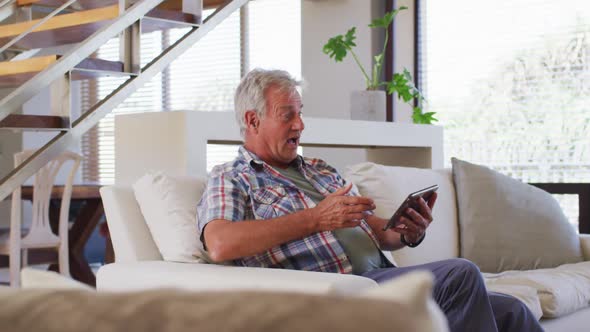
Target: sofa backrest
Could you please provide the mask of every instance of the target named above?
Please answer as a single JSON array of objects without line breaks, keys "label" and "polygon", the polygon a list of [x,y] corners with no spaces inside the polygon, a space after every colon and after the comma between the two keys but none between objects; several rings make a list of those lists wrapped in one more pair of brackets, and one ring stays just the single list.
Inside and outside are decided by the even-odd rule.
[{"label": "sofa backrest", "polygon": [[100,189],[107,221],[109,228],[115,256],[116,262],[130,262],[146,260],[162,260],[162,257],[154,241],[135,198],[132,187],[108,186]]},{"label": "sofa backrest", "polygon": [[434,222],[428,227],[426,238],[422,244],[415,248],[405,248],[392,252],[395,264],[401,266],[416,265],[446,259],[459,257],[459,240],[456,201],[456,196],[451,171],[447,169],[436,170],[405,167],[384,166],[372,163],[362,163],[348,167],[344,174],[345,178],[353,182],[358,188],[361,194],[374,199],[376,206],[375,214],[382,218],[389,218],[410,193],[434,184],[439,184],[437,201],[433,211]]},{"label": "sofa backrest", "polygon": [[[363,163],[349,167],[344,176],[357,185],[361,193],[374,199],[377,205],[376,214],[384,218],[390,216],[409,193],[435,183],[439,185],[439,196],[433,213],[435,220],[428,230],[426,239],[418,248],[405,248],[393,252],[393,259],[398,266],[415,265],[459,256],[459,239],[457,219],[456,198],[451,171],[447,169],[438,170],[385,166],[369,163]],[[162,256],[154,240],[136,199],[133,189],[129,186],[109,186],[101,188],[101,194],[117,262],[129,262],[145,260],[163,260]],[[386,257],[391,258],[390,253],[385,251]]]},{"label": "sofa backrest", "polygon": [[[427,235],[428,241],[425,240],[421,245],[415,248],[405,248],[393,252],[394,258],[398,264],[402,266],[419,264],[459,257],[460,243],[458,217],[456,201],[456,195],[451,169],[439,169],[437,170],[421,170],[419,171],[430,172],[433,180],[439,185],[438,196],[433,212],[434,219],[427,231]],[[427,176],[416,178],[416,182],[425,181],[421,185],[426,186],[429,180]]]}]

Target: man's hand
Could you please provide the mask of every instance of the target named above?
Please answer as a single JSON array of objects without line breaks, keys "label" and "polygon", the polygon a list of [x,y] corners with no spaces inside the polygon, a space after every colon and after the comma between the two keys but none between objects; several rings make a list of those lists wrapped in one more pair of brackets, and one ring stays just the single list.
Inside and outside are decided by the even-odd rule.
[{"label": "man's hand", "polygon": [[360,223],[360,219],[366,218],[364,212],[374,210],[375,206],[373,200],[369,198],[358,196],[345,196],[352,187],[352,183],[347,186],[339,189],[326,197],[315,207],[307,210],[309,214],[309,218],[315,223],[318,231],[329,231],[341,228],[350,227],[357,227]]},{"label": "man's hand", "polygon": [[418,200],[419,207],[417,212],[413,207],[407,209],[400,219],[400,223],[392,230],[403,235],[408,242],[415,243],[419,241],[433,220],[432,214],[432,210],[435,204],[437,198],[437,194],[435,191],[430,197],[427,203],[421,196]]}]

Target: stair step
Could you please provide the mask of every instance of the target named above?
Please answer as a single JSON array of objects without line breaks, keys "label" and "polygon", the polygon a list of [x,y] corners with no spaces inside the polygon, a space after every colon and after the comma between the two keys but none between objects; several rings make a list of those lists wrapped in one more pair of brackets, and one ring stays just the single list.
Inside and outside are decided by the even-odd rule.
[{"label": "stair step", "polygon": [[48,56],[37,57],[18,61],[10,61],[0,62],[0,73],[3,75],[10,75],[27,73],[32,72],[37,72],[45,68],[57,60],[57,55],[52,55]]},{"label": "stair step", "polygon": [[[116,18],[118,16],[119,12],[118,6],[114,5],[88,10],[65,14],[55,16],[34,30],[34,32],[45,31],[97,22]],[[0,38],[11,37],[16,36],[30,28],[34,25],[38,23],[41,19],[34,20],[4,25],[0,26]]]},{"label": "stair step", "polygon": [[[14,47],[26,49],[50,47],[54,46],[81,42],[110,21],[118,17],[119,13],[119,6],[115,4],[109,6],[56,15],[30,33],[14,45]],[[175,10],[155,8],[142,19],[142,32],[146,33],[158,30],[196,26],[200,24],[201,18]],[[40,20],[34,20],[12,24],[0,25],[0,45],[4,44],[36,24]]]},{"label": "stair step", "polygon": [[66,130],[67,126],[64,120],[61,116],[32,115],[31,115],[10,114],[7,117],[0,121],[0,129],[23,129],[46,130]]},{"label": "stair step", "polygon": [[[0,62],[0,88],[17,87],[59,59],[59,55],[50,55],[48,56],[38,57],[17,61]],[[123,63],[116,61],[109,61],[101,59],[90,58],[82,61],[74,68],[71,75],[71,79],[76,80],[102,76],[129,76],[134,74],[123,72]]]},{"label": "stair step", "polygon": [[[110,5],[117,4],[119,0],[78,0],[75,4],[81,8],[86,9],[92,9]],[[36,4],[51,7],[58,7],[64,3],[64,0],[17,0],[17,4],[21,6]],[[165,0],[157,8],[169,10],[182,10],[182,0]],[[216,8],[223,4],[226,0],[203,0],[203,8],[208,9]]]},{"label": "stair step", "polygon": [[[111,6],[59,15],[50,19],[27,36],[14,45],[15,47],[28,48],[40,48],[78,42],[84,39],[114,18],[118,17],[119,11],[117,4]],[[41,20],[31,20],[31,21],[9,24],[0,26],[0,45],[4,44],[16,36],[30,28]]]}]

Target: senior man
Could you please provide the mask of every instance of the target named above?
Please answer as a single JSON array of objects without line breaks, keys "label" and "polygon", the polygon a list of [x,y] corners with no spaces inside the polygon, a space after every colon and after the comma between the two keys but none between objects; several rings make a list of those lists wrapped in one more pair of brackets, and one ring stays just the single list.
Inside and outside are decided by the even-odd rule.
[{"label": "senior man", "polygon": [[371,214],[375,206],[372,199],[363,197],[332,168],[322,160],[301,157],[296,153],[304,127],[301,98],[297,90],[299,83],[284,71],[256,69],[247,74],[238,86],[235,96],[236,116],[244,141],[235,160],[215,167],[210,173],[206,189],[198,207],[198,216],[201,239],[212,260],[217,262],[232,261],[239,266],[281,268],[334,273],[351,273],[364,276],[381,282],[415,269],[430,270],[435,276],[434,298],[446,315],[452,331],[543,331],[527,307],[515,298],[499,294],[487,293],[478,268],[467,260],[453,259],[411,267],[398,268],[386,259],[380,250],[395,250],[406,246],[415,247],[424,239],[426,230],[432,221],[432,212],[437,194],[431,196],[428,202],[420,199],[418,210],[409,209],[400,220],[400,225],[385,231],[381,230],[387,221]]}]

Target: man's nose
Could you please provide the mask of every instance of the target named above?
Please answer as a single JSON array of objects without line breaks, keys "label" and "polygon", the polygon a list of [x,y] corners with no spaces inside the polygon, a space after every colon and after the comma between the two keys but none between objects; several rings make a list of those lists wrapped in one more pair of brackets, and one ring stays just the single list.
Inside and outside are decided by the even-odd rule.
[{"label": "man's nose", "polygon": [[303,120],[304,119],[300,116],[298,116],[294,122],[293,126],[293,130],[303,131],[305,127]]},{"label": "man's nose", "polygon": [[303,119],[299,116],[298,116],[293,125],[293,129],[296,130],[303,131],[301,130],[305,129],[305,123],[303,123]]}]

